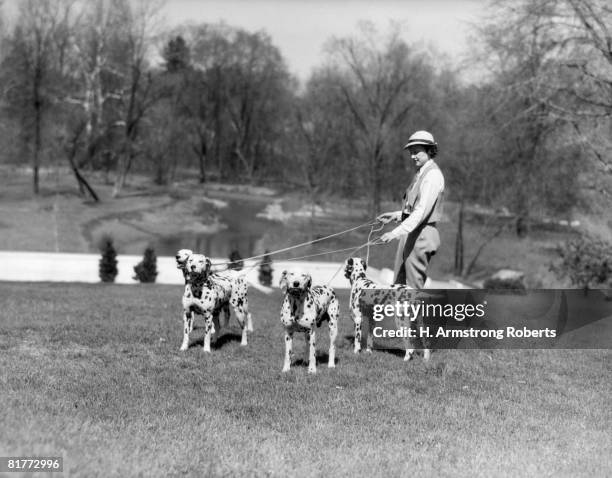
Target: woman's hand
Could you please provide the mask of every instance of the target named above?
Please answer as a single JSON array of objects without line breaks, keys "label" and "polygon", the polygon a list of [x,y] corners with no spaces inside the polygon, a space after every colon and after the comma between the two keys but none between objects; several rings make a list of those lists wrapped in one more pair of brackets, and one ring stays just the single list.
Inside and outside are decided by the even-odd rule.
[{"label": "woman's hand", "polygon": [[398,212],[396,211],[394,212],[390,212],[384,213],[379,215],[376,219],[383,224],[386,224],[390,222],[398,219]]},{"label": "woman's hand", "polygon": [[387,243],[397,238],[391,233],[393,232],[387,232],[380,237],[379,240],[382,243]]}]

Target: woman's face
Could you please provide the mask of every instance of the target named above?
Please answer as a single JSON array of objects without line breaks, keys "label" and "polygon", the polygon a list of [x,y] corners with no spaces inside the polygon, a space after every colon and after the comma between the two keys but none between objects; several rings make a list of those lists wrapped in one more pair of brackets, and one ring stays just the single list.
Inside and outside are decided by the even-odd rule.
[{"label": "woman's face", "polygon": [[[430,158],[424,145],[413,145],[408,148],[409,153],[417,168],[420,169]],[[408,160],[406,163],[409,164]]]}]

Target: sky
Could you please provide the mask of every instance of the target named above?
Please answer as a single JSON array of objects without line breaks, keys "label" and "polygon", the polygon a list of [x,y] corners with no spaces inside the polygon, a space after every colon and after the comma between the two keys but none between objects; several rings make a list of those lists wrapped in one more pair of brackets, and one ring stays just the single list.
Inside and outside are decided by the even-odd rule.
[{"label": "sky", "polygon": [[470,22],[476,21],[486,2],[482,0],[332,0],[167,0],[161,14],[169,27],[186,23],[215,23],[220,21],[251,31],[266,30],[274,43],[281,50],[291,72],[304,80],[314,67],[322,64],[324,57],[322,49],[325,43],[332,36],[342,37],[357,33],[357,23],[361,20],[370,20],[382,31],[387,31],[391,21],[401,24],[403,38],[408,42],[433,47],[455,64],[465,55],[469,46],[468,35],[470,31]]}]

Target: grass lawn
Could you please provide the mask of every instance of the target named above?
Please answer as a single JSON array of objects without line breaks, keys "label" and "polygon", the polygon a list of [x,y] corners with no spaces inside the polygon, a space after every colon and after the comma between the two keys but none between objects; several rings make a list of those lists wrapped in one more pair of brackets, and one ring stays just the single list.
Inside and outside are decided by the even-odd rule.
[{"label": "grass lawn", "polygon": [[[223,332],[212,355],[201,351],[202,328],[194,331],[191,349],[181,354],[180,287],[155,285],[126,286],[108,285],[0,283],[0,405],[0,455],[63,455],[65,476],[572,476],[612,476],[611,350],[437,351],[426,365],[420,358],[405,364],[399,355],[383,352],[353,356],[351,348],[352,324],[348,316],[347,292],[340,292],[341,314],[337,368],[330,370],[321,362],[316,377],[306,373],[304,340],[299,335],[295,342],[296,362],[290,373],[281,374],[284,346],[278,316],[280,293],[268,296],[251,291],[251,307],[255,329],[246,348],[240,347],[237,326]],[[327,353],[326,327],[319,332],[318,349],[322,359]]]}]

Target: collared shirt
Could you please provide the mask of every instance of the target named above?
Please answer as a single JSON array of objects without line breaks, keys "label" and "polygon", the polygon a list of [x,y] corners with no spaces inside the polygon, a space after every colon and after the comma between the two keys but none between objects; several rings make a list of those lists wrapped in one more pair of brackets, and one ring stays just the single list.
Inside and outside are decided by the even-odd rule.
[{"label": "collared shirt", "polygon": [[[401,235],[408,234],[415,230],[431,212],[439,196],[444,190],[444,178],[439,168],[434,168],[434,161],[430,159],[420,168],[415,177],[415,183],[422,175],[423,177],[419,191],[419,198],[413,210],[410,214],[401,224],[391,231],[392,238],[396,238]],[[401,210],[397,213],[401,218]]]}]

